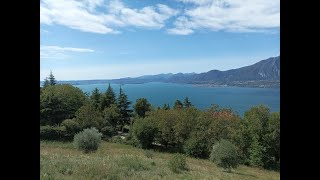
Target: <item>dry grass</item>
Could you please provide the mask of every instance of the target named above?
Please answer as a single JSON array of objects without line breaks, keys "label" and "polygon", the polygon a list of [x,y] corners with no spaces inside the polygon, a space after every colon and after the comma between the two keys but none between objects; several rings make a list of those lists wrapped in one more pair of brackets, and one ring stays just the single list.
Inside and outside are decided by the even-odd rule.
[{"label": "dry grass", "polygon": [[108,179],[112,180],[121,179],[128,179],[137,180],[144,179],[148,180],[157,179],[208,179],[212,180],[219,179],[235,179],[239,180],[246,179],[260,179],[264,180],[280,179],[280,174],[277,172],[242,166],[230,173],[224,172],[223,169],[216,167],[214,164],[207,160],[201,160],[193,158],[187,158],[188,170],[178,174],[171,171],[168,166],[168,161],[174,154],[154,152],[152,159],[145,156],[144,150],[127,145],[103,142],[97,152],[93,153],[85,154],[73,148],[72,143],[50,142],[41,142],[40,161],[40,179],[75,179],[80,180],[97,179]]}]

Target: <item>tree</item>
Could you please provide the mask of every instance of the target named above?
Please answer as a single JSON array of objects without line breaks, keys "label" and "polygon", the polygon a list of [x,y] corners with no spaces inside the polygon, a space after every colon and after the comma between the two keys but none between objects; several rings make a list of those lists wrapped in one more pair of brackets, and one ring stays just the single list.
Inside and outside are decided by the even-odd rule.
[{"label": "tree", "polygon": [[54,76],[51,70],[50,73],[48,80],[49,78],[49,84],[52,85],[56,85],[56,81]]},{"label": "tree", "polygon": [[146,98],[139,98],[138,100],[137,98],[135,105],[133,107],[135,111],[136,114],[140,117],[144,118],[147,111],[151,111],[151,105],[147,100]]},{"label": "tree", "polygon": [[92,104],[88,103],[83,106],[76,112],[76,116],[75,121],[80,124],[81,129],[89,128],[94,127],[98,129],[100,131],[103,126],[103,121],[101,113],[97,110],[95,108]]},{"label": "tree", "polygon": [[169,104],[164,104],[162,108],[164,110],[169,110],[170,108]]},{"label": "tree", "polygon": [[152,142],[153,143],[158,130],[154,123],[151,123],[153,122],[146,118],[144,119],[138,119],[133,125],[133,135],[138,141],[142,148],[149,148],[152,146]]},{"label": "tree", "polygon": [[111,104],[111,106],[107,108],[105,108],[102,114],[103,119],[105,126],[108,125],[109,125],[115,128],[119,123],[121,117],[120,112],[120,111],[116,105],[115,104]]},{"label": "tree", "polygon": [[221,167],[225,169],[229,172],[231,172],[231,168],[235,168],[239,165],[239,161],[237,149],[235,145],[234,145],[229,141],[222,139],[214,145],[213,146],[210,156],[210,160],[211,160],[217,164],[217,166]]},{"label": "tree", "polygon": [[105,110],[104,109],[111,106],[111,104],[116,104],[116,96],[110,84],[109,82],[109,84],[105,94],[103,94],[105,95],[101,97],[101,103],[100,103],[101,105],[100,106],[101,110]]},{"label": "tree", "polygon": [[176,100],[173,107],[175,109],[182,109],[183,108],[183,104],[180,100]]},{"label": "tree", "polygon": [[44,88],[48,87],[50,84],[50,83],[47,77],[44,79],[43,88]]},{"label": "tree", "polygon": [[96,87],[92,92],[91,97],[90,95],[90,99],[96,109],[98,109],[100,104],[101,96],[101,95],[98,89]]},{"label": "tree", "polygon": [[251,166],[262,167],[264,165],[263,160],[264,148],[260,143],[257,136],[254,136],[251,144],[248,151],[249,151],[249,161]]},{"label": "tree", "polygon": [[186,97],[184,101],[184,104],[185,108],[188,108],[192,106],[191,102],[190,102],[188,97]]},{"label": "tree", "polygon": [[63,84],[65,85],[59,85],[51,86],[51,85],[43,89],[40,98],[40,123],[43,125],[59,125],[63,120],[67,119],[71,119],[75,117],[75,112],[82,106],[83,106],[86,100],[86,96],[84,94],[80,89],[75,87],[71,85]]},{"label": "tree", "polygon": [[120,90],[118,98],[117,105],[119,109],[120,113],[120,122],[121,130],[125,124],[130,124],[130,119],[132,111],[133,110],[129,110],[129,107],[131,103],[128,99],[127,96],[122,90],[121,86],[120,85]]}]

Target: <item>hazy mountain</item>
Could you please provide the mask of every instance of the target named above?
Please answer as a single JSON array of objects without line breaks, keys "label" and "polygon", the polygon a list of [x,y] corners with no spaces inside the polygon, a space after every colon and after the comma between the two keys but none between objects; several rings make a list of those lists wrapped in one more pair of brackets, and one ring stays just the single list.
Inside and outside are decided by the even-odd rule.
[{"label": "hazy mountain", "polygon": [[280,87],[280,56],[277,56],[262,60],[252,65],[230,70],[225,71],[213,70],[206,72],[197,74],[195,73],[179,73],[175,74],[171,73],[164,74],[150,75],[146,75],[134,78],[129,78],[131,77],[117,79],[107,80],[89,80],[67,81],[59,81],[59,83],[80,84],[110,83],[131,84],[136,84],[152,82],[161,82],[180,83],[201,85],[210,86],[234,86],[257,87]]}]

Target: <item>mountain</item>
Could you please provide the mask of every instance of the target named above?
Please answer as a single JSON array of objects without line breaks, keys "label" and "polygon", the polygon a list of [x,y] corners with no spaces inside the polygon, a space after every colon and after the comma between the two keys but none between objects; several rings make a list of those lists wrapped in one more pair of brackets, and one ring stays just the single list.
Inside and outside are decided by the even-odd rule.
[{"label": "mountain", "polygon": [[190,73],[164,74],[143,76],[135,78],[124,78],[111,80],[111,82],[116,83],[121,83],[125,84],[136,83],[159,82],[181,83],[186,84],[192,84],[210,86],[234,86],[257,87],[280,87],[280,56],[277,56],[262,60],[252,65],[236,69],[233,69],[225,71],[213,70],[206,72],[197,74],[195,73]]},{"label": "mountain", "polygon": [[134,78],[129,78],[131,77],[117,79],[105,80],[89,80],[67,81],[60,81],[57,83],[67,83],[76,85],[83,84],[107,83],[132,84],[138,84],[152,82],[182,83],[183,84],[192,84],[200,86],[231,86],[254,87],[280,87],[280,56],[277,56],[262,60],[252,65],[230,70],[225,71],[213,70],[206,72],[197,74],[195,73],[179,73],[175,74],[171,73],[163,74],[151,75],[147,75]]}]

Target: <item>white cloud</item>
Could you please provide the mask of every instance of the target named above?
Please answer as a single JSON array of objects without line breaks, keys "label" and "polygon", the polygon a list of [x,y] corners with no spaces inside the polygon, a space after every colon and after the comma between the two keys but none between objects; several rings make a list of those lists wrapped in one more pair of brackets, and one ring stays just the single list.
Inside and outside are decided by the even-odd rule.
[{"label": "white cloud", "polygon": [[80,48],[68,47],[50,46],[40,46],[40,58],[45,59],[49,59],[47,58],[54,59],[63,59],[67,57],[68,57],[66,53],[71,52],[83,53],[88,52],[94,52],[94,50],[85,48]]},{"label": "white cloud", "polygon": [[[40,4],[40,23],[51,25],[56,24],[86,32],[105,34],[110,33],[120,33],[116,29],[119,27],[130,26],[148,28],[156,28],[158,29],[163,27],[166,20],[178,13],[179,12],[165,5],[159,4],[156,6],[149,6],[138,9],[133,9],[125,6],[123,2],[119,0],[112,0],[107,4],[102,0],[85,0],[81,1],[73,0],[42,0]],[[97,11],[96,7],[100,7],[106,11]]]},{"label": "white cloud", "polygon": [[184,17],[182,22],[181,17],[177,18],[175,22],[175,27],[167,31],[170,33],[178,32],[175,34],[179,34],[179,32],[192,32],[189,30],[206,29],[216,31],[247,32],[263,32],[267,31],[271,29],[280,27],[280,0],[272,0],[268,1],[264,0],[177,0],[184,3],[193,3],[195,6],[189,9],[185,9],[182,17]]}]

